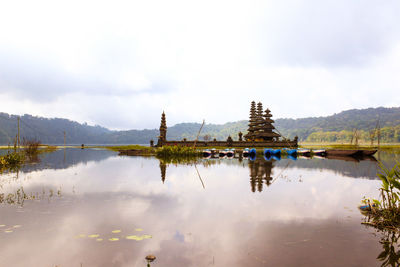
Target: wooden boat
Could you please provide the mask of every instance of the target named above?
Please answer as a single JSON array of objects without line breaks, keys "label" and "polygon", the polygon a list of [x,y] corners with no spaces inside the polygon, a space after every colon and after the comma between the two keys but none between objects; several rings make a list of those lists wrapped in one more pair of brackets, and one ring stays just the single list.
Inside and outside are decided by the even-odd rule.
[{"label": "wooden boat", "polygon": [[326,150],[321,149],[319,150],[314,150],[312,151],[314,155],[323,156],[325,156],[327,154],[326,151]]},{"label": "wooden boat", "polygon": [[242,153],[243,157],[248,157],[250,152],[249,148],[245,148]]},{"label": "wooden boat", "polygon": [[226,152],[227,157],[234,157],[235,153],[235,150],[233,149],[227,149]]},{"label": "wooden boat", "polygon": [[287,158],[293,160],[297,160],[297,153],[294,155],[288,154]]},{"label": "wooden boat", "polygon": [[361,160],[367,160],[375,162],[377,162],[377,159],[373,156],[363,156],[362,155]]},{"label": "wooden boat", "polygon": [[204,150],[203,151],[203,157],[210,157],[212,154],[211,150],[207,149],[206,149]]},{"label": "wooden boat", "polygon": [[361,150],[364,157],[365,156],[371,156],[377,152],[376,148],[375,150]]},{"label": "wooden boat", "polygon": [[367,205],[361,205],[357,207],[362,211],[371,211],[371,207],[368,203]]},{"label": "wooden boat", "polygon": [[327,154],[326,157],[328,159],[342,160],[345,161],[358,162],[360,161],[357,157],[344,155],[333,155]]},{"label": "wooden boat", "polygon": [[307,157],[311,155],[311,150],[307,149],[298,149],[297,152],[297,154],[304,156],[308,156]]},{"label": "wooden boat", "polygon": [[219,153],[219,157],[225,157],[227,153],[227,151],[225,150],[220,150]]},{"label": "wooden boat", "polygon": [[330,149],[325,151],[328,156],[353,156],[362,155],[362,151],[361,153],[360,150],[346,150],[334,149]]},{"label": "wooden boat", "polygon": [[360,205],[358,207],[360,211],[371,211],[373,207],[374,208],[377,208],[378,206],[374,203],[371,205],[368,200],[368,204]]}]

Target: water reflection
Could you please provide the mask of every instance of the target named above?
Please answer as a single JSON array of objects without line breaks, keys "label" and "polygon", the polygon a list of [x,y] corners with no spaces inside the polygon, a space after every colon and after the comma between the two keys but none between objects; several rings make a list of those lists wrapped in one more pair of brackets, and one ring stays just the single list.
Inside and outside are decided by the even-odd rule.
[{"label": "water reflection", "polygon": [[382,251],[377,257],[378,260],[381,261],[381,266],[400,266],[400,245],[399,243],[400,233],[393,231],[380,231],[382,232],[378,232],[378,233],[381,237],[380,241],[379,241],[382,246]]},{"label": "water reflection", "polygon": [[272,174],[272,169],[274,165],[275,160],[271,160],[267,161],[267,160],[258,159],[253,161],[249,161],[248,165],[250,170],[250,177],[251,191],[254,192],[259,191],[257,192],[262,192],[264,184],[267,186],[270,186],[272,179],[273,181]]},{"label": "water reflection", "polygon": [[[145,255],[155,254],[157,259],[151,266],[341,266],[375,266],[385,262],[375,259],[385,248],[381,242],[385,241],[380,234],[372,235],[375,230],[360,225],[361,217],[356,208],[364,194],[375,198],[381,181],[370,179],[353,179],[353,174],[365,174],[365,170],[353,172],[351,168],[361,169],[372,166],[373,162],[344,162],[337,160],[307,159],[268,161],[260,158],[253,162],[246,159],[201,160],[183,164],[143,157],[122,157],[107,151],[94,152],[77,149],[77,160],[67,159],[72,155],[67,149],[65,161],[71,164],[57,165],[59,161],[63,162],[63,151],[54,158],[45,158],[38,164],[46,167],[19,173],[18,179],[11,179],[6,175],[0,175],[1,193],[12,193],[22,186],[25,192],[40,192],[44,187],[48,197],[50,189],[62,189],[62,196],[58,197],[55,190],[53,201],[26,200],[23,206],[0,204],[0,237],[1,265],[8,266],[90,266],[146,266]],[[384,259],[390,258],[390,251],[396,251],[397,239],[393,241],[394,250],[389,243],[389,254]],[[290,183],[301,176],[303,183]],[[18,225],[22,226],[11,232],[4,231]],[[35,240],[34,246],[25,240]],[[89,152],[91,156],[79,152]]]},{"label": "water reflection", "polygon": [[60,197],[62,196],[61,192],[61,188],[57,189],[48,189],[48,190],[44,188],[43,187],[41,191],[27,192],[25,191],[23,186],[22,186],[13,192],[4,193],[0,192],[0,204],[4,204],[3,203],[11,205],[17,205],[23,207],[26,200],[33,200],[38,201],[47,199],[49,202],[54,196]]},{"label": "water reflection", "polygon": [[[336,174],[354,178],[366,178],[374,180],[379,180],[376,174],[379,168],[378,163],[375,158],[370,157],[347,160],[348,157],[339,158],[341,157],[330,158],[314,157],[315,158],[300,157],[293,159],[289,157],[285,158],[269,158],[261,157],[247,158],[239,157],[234,159],[222,158],[209,158],[184,160],[172,160],[159,159],[159,166],[161,174],[161,179],[163,184],[167,178],[167,169],[169,165],[173,165],[177,166],[180,164],[191,166],[200,165],[208,168],[217,165],[221,165],[236,166],[249,169],[250,183],[252,192],[261,192],[265,186],[270,186],[274,179],[285,177],[285,170],[296,169],[314,170],[325,171],[332,171]],[[279,168],[282,171],[277,175],[273,176],[273,167]],[[388,165],[390,161],[388,162],[383,161],[383,163]]]},{"label": "water reflection", "polygon": [[90,162],[98,162],[117,155],[117,153],[115,152],[102,149],[85,149],[68,148],[64,149],[59,149],[53,152],[40,154],[37,161],[24,165],[19,169],[23,172],[31,172],[46,169],[64,169],[69,168],[75,166],[79,164],[87,164]]},{"label": "water reflection", "polygon": [[167,164],[164,161],[160,160],[159,163],[159,165],[161,173],[161,179],[164,184],[166,177]]}]

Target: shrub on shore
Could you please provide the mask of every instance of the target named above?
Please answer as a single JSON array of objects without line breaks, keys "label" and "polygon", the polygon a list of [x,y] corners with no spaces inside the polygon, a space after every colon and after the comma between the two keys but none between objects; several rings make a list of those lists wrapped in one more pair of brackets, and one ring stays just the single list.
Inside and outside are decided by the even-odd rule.
[{"label": "shrub on shore", "polygon": [[38,141],[34,139],[31,140],[23,139],[22,146],[23,144],[23,150],[26,156],[31,159],[36,157],[39,153],[39,151],[40,141]]},{"label": "shrub on shore", "polygon": [[9,153],[3,156],[0,156],[0,169],[10,168],[15,167],[23,163],[25,159],[25,155],[23,153],[15,152],[11,152],[13,153]]},{"label": "shrub on shore", "polygon": [[164,146],[160,148],[158,148],[156,153],[158,157],[170,157],[174,156],[174,157],[178,156],[187,157],[191,157],[200,156],[201,152],[197,150],[198,149],[192,147],[172,146]]}]

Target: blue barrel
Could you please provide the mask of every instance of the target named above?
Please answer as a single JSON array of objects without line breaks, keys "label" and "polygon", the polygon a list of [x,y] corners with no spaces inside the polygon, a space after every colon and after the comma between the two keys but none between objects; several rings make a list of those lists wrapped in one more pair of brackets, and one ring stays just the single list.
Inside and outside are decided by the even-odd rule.
[{"label": "blue barrel", "polygon": [[272,159],[276,160],[277,161],[281,160],[281,154],[274,154],[273,156],[272,154]]},{"label": "blue barrel", "polygon": [[279,149],[274,149],[271,151],[272,155],[277,156],[279,156],[279,158],[281,154],[281,150]]},{"label": "blue barrel", "polygon": [[266,158],[270,158],[271,157],[273,153],[272,154],[272,149],[266,148],[264,150],[264,155]]},{"label": "blue barrel", "polygon": [[266,161],[270,161],[272,159],[272,155],[268,154],[270,155],[265,155],[264,153],[264,158]]}]

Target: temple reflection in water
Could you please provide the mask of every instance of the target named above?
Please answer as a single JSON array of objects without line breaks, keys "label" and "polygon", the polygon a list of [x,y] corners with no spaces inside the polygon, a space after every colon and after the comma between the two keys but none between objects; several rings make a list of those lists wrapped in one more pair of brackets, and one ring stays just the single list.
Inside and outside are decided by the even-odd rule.
[{"label": "temple reflection in water", "polygon": [[268,161],[267,161],[263,159],[258,159],[253,161],[249,161],[248,165],[250,170],[250,177],[251,191],[254,192],[259,191],[257,192],[262,192],[265,183],[266,187],[267,186],[271,185],[272,179],[273,181],[272,174],[272,169],[274,165],[274,160]]},{"label": "temple reflection in water", "polygon": [[161,160],[160,159],[159,165],[161,173],[161,179],[164,184],[166,178],[166,174],[167,164]]},{"label": "temple reflection in water", "polygon": [[[248,160],[248,163],[241,158],[236,162],[231,160],[223,162],[218,160],[214,160],[200,161],[196,163],[190,163],[187,165],[194,165],[198,164],[202,166],[207,167],[218,164],[228,164],[237,165],[239,164],[245,168],[248,166],[249,170],[250,181],[251,191],[254,192],[258,191],[262,193],[264,186],[270,186],[273,180],[272,174],[273,174],[272,170],[274,166],[275,160],[263,160],[265,159]],[[169,164],[163,160],[159,160],[159,165],[161,176],[161,180],[164,185],[166,178],[167,168]]]}]

